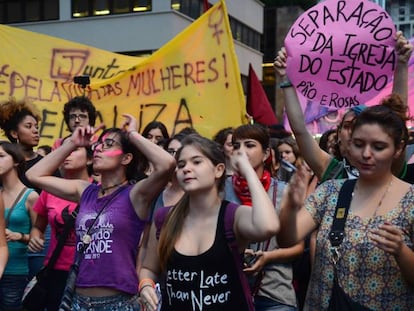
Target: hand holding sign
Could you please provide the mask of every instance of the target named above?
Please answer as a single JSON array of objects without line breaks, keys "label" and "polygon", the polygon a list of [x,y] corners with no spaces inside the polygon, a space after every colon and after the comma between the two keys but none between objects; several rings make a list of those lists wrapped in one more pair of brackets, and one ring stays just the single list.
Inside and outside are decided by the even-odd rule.
[{"label": "hand holding sign", "polygon": [[381,91],[391,79],[396,66],[397,58],[394,48],[395,44],[395,28],[390,16],[379,6],[372,2],[361,0],[327,0],[313,7],[300,16],[291,28],[285,40],[285,46],[288,54],[287,65],[287,73],[291,81],[299,92],[311,101],[318,102],[322,105],[331,106],[337,108],[351,107],[363,103],[373,97]]},{"label": "hand holding sign", "polygon": [[401,31],[397,31],[396,36],[396,50],[398,57],[398,62],[403,63],[408,63],[409,60],[413,51],[413,44],[411,44],[409,40],[406,39]]}]

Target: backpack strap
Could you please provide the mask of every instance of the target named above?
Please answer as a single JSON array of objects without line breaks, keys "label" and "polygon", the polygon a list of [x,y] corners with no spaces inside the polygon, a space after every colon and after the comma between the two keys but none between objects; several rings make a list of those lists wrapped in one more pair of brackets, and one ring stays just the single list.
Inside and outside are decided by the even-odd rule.
[{"label": "backpack strap", "polygon": [[159,240],[161,229],[170,210],[173,206],[166,206],[157,210],[154,216],[154,223],[156,227],[156,236],[157,240]]},{"label": "backpack strap", "polygon": [[[80,208],[80,207],[79,203],[70,215],[70,219],[68,217],[64,223],[63,231],[59,236],[57,242],[57,244],[49,260],[47,265],[44,268],[48,270],[53,269],[60,255],[68,236],[70,232],[70,231],[74,229],[75,222]],[[69,206],[65,207],[68,208]]]},{"label": "backpack strap", "polygon": [[30,193],[34,190],[30,189],[28,189],[25,185],[23,188],[15,199],[9,210],[9,211],[5,220],[5,228],[7,228],[11,215],[11,214],[15,207],[20,201],[22,198],[24,202],[25,201]]},{"label": "backpack strap", "polygon": [[338,249],[342,242],[344,238],[345,225],[352,198],[352,193],[356,183],[357,179],[349,179],[344,182],[341,188],[338,197],[337,204],[335,210],[334,217],[330,233],[329,234],[329,238],[331,245],[331,250],[333,257],[334,265],[339,258],[339,254]]},{"label": "backpack strap", "polygon": [[236,239],[233,229],[234,221],[235,217],[235,213],[239,205],[232,202],[224,201],[226,204],[225,208],[224,223],[225,235],[230,252],[232,253],[235,265],[238,271],[240,281],[246,298],[246,302],[248,306],[250,311],[253,311],[254,309],[251,292],[244,272],[242,266],[242,258],[243,254],[239,252],[239,248]]}]

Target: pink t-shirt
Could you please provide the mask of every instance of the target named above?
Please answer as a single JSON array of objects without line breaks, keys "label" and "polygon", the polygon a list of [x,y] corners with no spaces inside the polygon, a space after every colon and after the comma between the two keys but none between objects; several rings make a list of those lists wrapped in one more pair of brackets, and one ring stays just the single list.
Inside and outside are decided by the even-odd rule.
[{"label": "pink t-shirt", "polygon": [[[47,264],[53,252],[57,245],[58,239],[64,228],[64,219],[71,216],[72,211],[76,208],[77,204],[78,203],[65,200],[55,196],[43,190],[33,208],[39,215],[46,217],[51,228],[51,234],[50,245],[48,249],[44,264]],[[54,269],[68,271],[74,261],[75,255],[75,244],[76,238],[74,228],[73,228],[66,239],[64,246],[54,267]]]}]

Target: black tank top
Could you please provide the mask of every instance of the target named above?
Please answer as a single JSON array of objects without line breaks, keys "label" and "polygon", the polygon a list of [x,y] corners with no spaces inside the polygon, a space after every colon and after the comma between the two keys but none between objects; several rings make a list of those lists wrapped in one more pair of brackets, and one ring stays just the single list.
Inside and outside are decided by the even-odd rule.
[{"label": "black tank top", "polygon": [[162,291],[162,311],[170,310],[173,311],[207,311],[234,310],[243,311],[248,309],[233,256],[230,250],[225,236],[224,219],[225,205],[222,204],[220,208],[218,222],[215,239],[212,247],[202,254],[195,256],[188,256],[180,254],[174,250],[167,267],[166,278],[166,284]]}]

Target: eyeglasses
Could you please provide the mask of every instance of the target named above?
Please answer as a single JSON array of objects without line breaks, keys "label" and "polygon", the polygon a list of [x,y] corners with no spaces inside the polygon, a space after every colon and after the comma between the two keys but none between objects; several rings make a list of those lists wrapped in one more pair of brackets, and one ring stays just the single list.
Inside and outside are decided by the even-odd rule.
[{"label": "eyeglasses", "polygon": [[71,121],[76,121],[74,120],[79,119],[79,121],[86,121],[84,120],[88,119],[88,115],[86,114],[71,114],[70,113],[69,118]]},{"label": "eyeglasses", "polygon": [[112,147],[116,144],[120,145],[121,147],[121,143],[115,140],[110,138],[107,138],[102,141],[98,141],[92,144],[91,147],[92,151],[95,151],[98,147],[98,146],[102,145],[102,150],[106,150],[111,148]]}]

